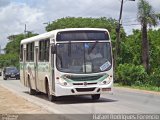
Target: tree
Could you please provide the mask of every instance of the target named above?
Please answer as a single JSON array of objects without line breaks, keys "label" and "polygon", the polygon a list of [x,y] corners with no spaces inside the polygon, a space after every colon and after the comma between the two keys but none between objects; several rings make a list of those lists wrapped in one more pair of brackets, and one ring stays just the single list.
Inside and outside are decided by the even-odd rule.
[{"label": "tree", "polygon": [[[110,32],[113,44],[115,43],[116,36],[116,32],[115,29],[117,25],[117,21],[115,19],[103,17],[99,18],[87,18],[77,17],[79,18],[71,17],[68,17],[64,18],[58,19],[54,21],[50,24],[47,25],[46,30],[47,31],[55,30],[56,29],[73,28],[105,28]],[[127,36],[126,35],[124,31],[124,29],[120,29],[122,30],[121,33],[121,37]]]},{"label": "tree", "polygon": [[119,59],[121,60],[119,60],[121,64],[125,64],[126,63],[128,64],[141,65],[141,51],[140,53],[141,49],[141,34],[140,30],[133,30],[133,34],[128,36],[124,39],[122,40],[120,45],[121,49],[121,53],[118,55],[120,56]]},{"label": "tree", "polygon": [[142,63],[145,68],[146,71],[149,72],[149,43],[147,35],[147,28],[148,24],[150,26],[156,26],[158,24],[158,20],[160,17],[160,15],[159,14],[155,14],[155,13],[151,5],[145,0],[139,0],[138,5],[138,13],[137,17],[139,22],[140,22],[141,26],[142,36]]},{"label": "tree", "polygon": [[37,35],[38,34],[36,34],[29,32],[27,36],[26,36],[23,34],[11,35],[7,37],[9,40],[9,41],[6,46],[5,49],[4,48],[6,54],[0,56],[0,68],[8,66],[14,66],[18,67],[19,65],[19,59],[20,47],[20,43],[22,39],[23,39]]}]

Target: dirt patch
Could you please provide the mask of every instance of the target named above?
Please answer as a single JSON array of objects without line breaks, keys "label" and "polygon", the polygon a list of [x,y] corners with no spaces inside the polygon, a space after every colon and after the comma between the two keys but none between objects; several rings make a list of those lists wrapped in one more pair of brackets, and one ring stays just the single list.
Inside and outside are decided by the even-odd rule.
[{"label": "dirt patch", "polygon": [[5,88],[4,89],[1,85],[0,88],[0,114],[8,113],[11,114],[23,114],[21,113],[26,114],[44,114],[48,113],[47,111],[40,107],[35,105],[24,99],[9,91]]}]

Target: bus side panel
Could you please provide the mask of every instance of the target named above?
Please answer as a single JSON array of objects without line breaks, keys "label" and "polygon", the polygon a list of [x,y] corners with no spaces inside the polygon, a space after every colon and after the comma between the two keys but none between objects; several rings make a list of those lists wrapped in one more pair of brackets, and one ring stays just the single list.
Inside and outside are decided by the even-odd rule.
[{"label": "bus side panel", "polygon": [[25,74],[26,65],[25,67],[26,63],[26,50],[24,48],[23,53],[23,59],[20,63],[20,82],[25,86],[27,86]]},{"label": "bus side panel", "polygon": [[26,65],[25,76],[27,85],[25,86],[30,87],[33,89],[36,89],[35,78],[35,72],[34,68],[35,68],[34,62],[30,62],[26,63]]},{"label": "bus side panel", "polygon": [[25,87],[25,81],[24,77],[25,77],[23,73],[24,73],[24,63],[22,62],[20,62],[20,81]]},{"label": "bus side panel", "polygon": [[[40,85],[38,74],[39,74],[38,65],[39,67],[38,62],[39,50],[38,46],[35,46],[35,47],[34,53],[35,52],[34,56],[35,54],[34,59],[34,63],[35,61],[34,67],[34,71],[35,75],[34,73],[35,77],[35,79],[34,77],[35,81],[35,86],[37,90],[41,91],[41,83]],[[36,42],[35,43],[36,45]]]},{"label": "bus side panel", "polygon": [[38,65],[38,77],[37,75],[38,79],[37,84],[39,92],[40,91],[46,93],[46,80],[50,81],[49,80],[50,72],[49,73],[50,69],[49,62],[39,62]]},{"label": "bus side panel", "polygon": [[44,86],[45,82],[44,83],[46,75],[47,74],[46,70],[47,66],[47,63],[43,62],[38,62],[38,74],[37,78],[38,76],[37,82],[38,90],[42,92],[45,92],[45,87],[44,89],[45,84]]},{"label": "bus side panel", "polygon": [[[43,62],[40,63],[40,61],[38,66],[39,68],[38,72],[39,82],[41,82],[42,89],[40,90],[45,93],[46,93],[46,82],[48,82],[49,86],[52,91],[53,95],[55,92],[55,83],[54,68],[54,54],[51,54],[51,50],[50,48],[49,52],[50,52],[49,56],[49,60],[50,61],[46,62],[41,63]],[[51,45],[50,47],[51,48]]]},{"label": "bus side panel", "polygon": [[55,57],[54,56],[56,55],[52,54],[51,55],[51,72],[50,70],[51,76],[50,74],[51,78],[50,76],[52,87],[53,93],[55,93]]}]

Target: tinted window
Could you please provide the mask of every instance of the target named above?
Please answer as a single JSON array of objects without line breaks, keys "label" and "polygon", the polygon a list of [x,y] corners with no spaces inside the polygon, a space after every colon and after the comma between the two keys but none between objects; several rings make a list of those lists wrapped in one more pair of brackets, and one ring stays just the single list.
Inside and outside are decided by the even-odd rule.
[{"label": "tinted window", "polygon": [[9,67],[11,68],[6,68],[6,72],[18,72],[17,68],[13,67]]},{"label": "tinted window", "polygon": [[109,37],[107,32],[105,31],[67,31],[63,32],[59,32],[57,35],[57,41],[68,41],[73,40],[71,41],[86,40],[109,40]]},{"label": "tinted window", "polygon": [[20,48],[20,61],[23,61],[23,45],[21,45]]},{"label": "tinted window", "polygon": [[34,61],[34,43],[28,43],[27,46],[27,52],[26,50],[27,54],[26,59],[28,61]]},{"label": "tinted window", "polygon": [[49,39],[45,39],[47,40],[41,40],[39,43],[39,61],[49,61]]}]

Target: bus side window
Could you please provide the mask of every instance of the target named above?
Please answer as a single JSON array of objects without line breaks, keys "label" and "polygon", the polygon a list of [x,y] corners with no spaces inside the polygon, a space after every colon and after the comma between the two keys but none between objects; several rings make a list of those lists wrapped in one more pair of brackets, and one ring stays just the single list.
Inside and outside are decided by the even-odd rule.
[{"label": "bus side window", "polygon": [[26,55],[27,53],[26,60],[29,61],[33,62],[34,60],[34,42],[30,43],[29,44],[28,42],[27,47],[26,53],[27,51]]},{"label": "bus side window", "polygon": [[20,48],[20,61],[23,61],[23,45],[21,45]]},{"label": "bus side window", "polygon": [[44,39],[46,40],[41,40],[39,43],[39,61],[44,62],[45,61],[49,61],[49,48],[50,46],[49,39]]},{"label": "bus side window", "polygon": [[43,45],[44,47],[43,43],[43,40],[39,42],[39,60],[42,62],[44,59],[44,54],[43,49],[44,51]]},{"label": "bus side window", "polygon": [[45,40],[45,52],[44,50],[45,54],[43,55],[45,55],[44,59],[46,60],[44,61],[49,61],[49,49],[50,45],[49,40],[50,39]]}]

